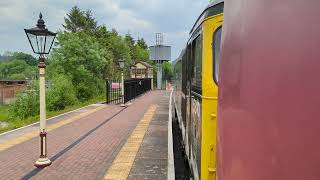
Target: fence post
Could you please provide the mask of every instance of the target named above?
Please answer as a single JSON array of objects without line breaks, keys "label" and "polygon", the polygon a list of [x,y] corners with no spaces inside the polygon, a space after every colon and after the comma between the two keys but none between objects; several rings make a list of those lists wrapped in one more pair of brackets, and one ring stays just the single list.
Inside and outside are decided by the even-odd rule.
[{"label": "fence post", "polygon": [[110,84],[108,79],[106,79],[106,103],[109,104],[110,98]]},{"label": "fence post", "polygon": [[125,107],[124,92],[124,76],[122,71],[121,74],[121,96],[122,94],[121,101],[121,105],[119,106],[124,107]]}]

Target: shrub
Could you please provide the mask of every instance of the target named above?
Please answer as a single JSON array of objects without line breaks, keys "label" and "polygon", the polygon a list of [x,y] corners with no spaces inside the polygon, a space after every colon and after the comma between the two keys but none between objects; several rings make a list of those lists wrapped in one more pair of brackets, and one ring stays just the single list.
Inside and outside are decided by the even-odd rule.
[{"label": "shrub", "polygon": [[71,81],[67,76],[63,75],[57,75],[53,78],[52,82],[52,86],[47,92],[47,107],[49,111],[61,110],[65,108],[66,106],[73,105],[77,103],[76,93],[73,85]]},{"label": "shrub", "polygon": [[18,94],[15,101],[10,105],[10,110],[9,108],[10,113],[10,117],[13,118],[24,119],[30,116],[33,116],[39,114],[39,92],[38,81],[33,81],[27,86],[26,90],[23,91]]}]

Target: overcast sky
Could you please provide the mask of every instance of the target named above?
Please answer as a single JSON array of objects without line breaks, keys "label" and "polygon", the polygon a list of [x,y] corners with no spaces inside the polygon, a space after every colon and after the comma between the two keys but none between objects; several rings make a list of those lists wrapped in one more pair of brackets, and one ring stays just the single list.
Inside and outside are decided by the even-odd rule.
[{"label": "overcast sky", "polygon": [[63,19],[73,6],[77,5],[84,10],[91,9],[99,24],[105,24],[109,30],[114,28],[122,34],[131,33],[134,38],[143,37],[149,45],[155,44],[155,32],[162,32],[164,35],[164,44],[172,46],[172,59],[174,60],[179,54],[187,39],[189,30],[203,9],[209,4],[209,0],[0,0],[0,55],[7,51],[21,51],[31,53],[31,48],[24,33],[23,29],[26,28],[34,27],[38,18],[39,12],[41,11],[47,26],[50,30],[55,31],[62,29]]}]

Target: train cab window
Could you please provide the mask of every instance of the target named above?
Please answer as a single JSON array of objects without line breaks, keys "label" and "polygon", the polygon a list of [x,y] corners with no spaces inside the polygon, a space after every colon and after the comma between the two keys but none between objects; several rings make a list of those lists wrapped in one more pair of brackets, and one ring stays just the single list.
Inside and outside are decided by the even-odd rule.
[{"label": "train cab window", "polygon": [[201,36],[200,34],[193,42],[192,52],[193,60],[193,75],[192,84],[197,87],[201,88],[202,82],[202,63],[201,46]]},{"label": "train cab window", "polygon": [[214,56],[213,61],[213,70],[214,68],[213,74],[214,80],[218,85],[219,77],[219,72],[220,56],[220,49],[221,39],[222,27],[220,27],[214,32],[213,39],[213,52]]}]

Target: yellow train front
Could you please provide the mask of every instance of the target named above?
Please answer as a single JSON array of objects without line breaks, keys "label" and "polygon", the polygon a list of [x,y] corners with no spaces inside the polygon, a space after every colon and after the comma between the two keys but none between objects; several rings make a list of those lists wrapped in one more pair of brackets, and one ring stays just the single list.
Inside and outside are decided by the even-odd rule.
[{"label": "yellow train front", "polygon": [[174,102],[176,113],[182,133],[185,150],[194,179],[216,179],[216,126],[218,86],[219,79],[218,75],[220,58],[220,46],[223,15],[223,1],[218,1],[210,5],[205,9],[197,20],[190,32],[190,37],[185,48],[175,63],[174,96]]}]

